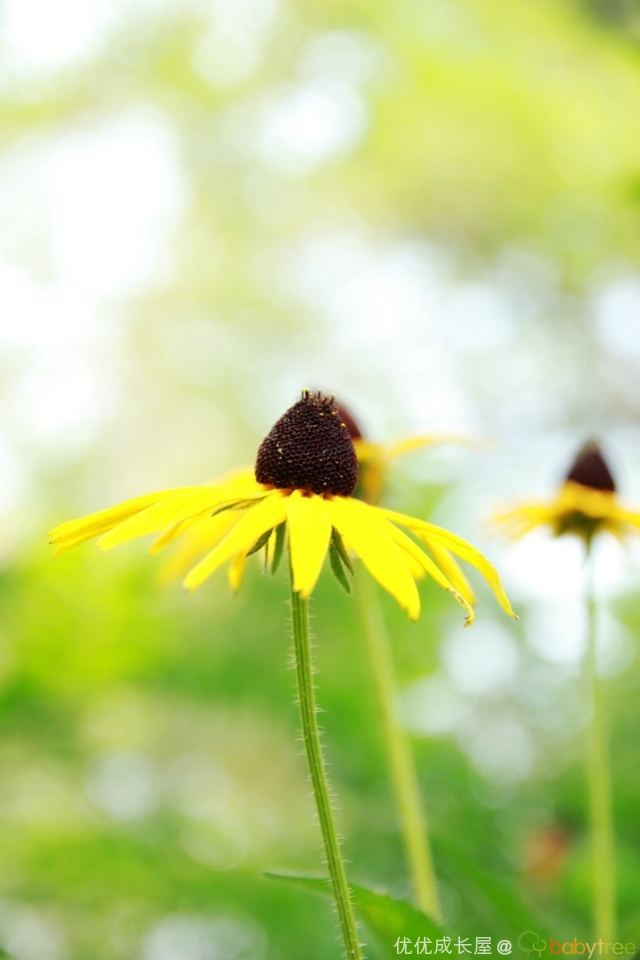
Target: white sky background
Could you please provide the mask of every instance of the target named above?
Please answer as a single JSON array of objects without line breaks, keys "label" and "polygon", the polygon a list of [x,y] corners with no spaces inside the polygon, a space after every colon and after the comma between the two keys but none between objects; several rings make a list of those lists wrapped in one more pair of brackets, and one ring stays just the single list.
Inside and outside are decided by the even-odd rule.
[{"label": "white sky background", "polygon": [[[640,448],[638,431],[609,421],[598,405],[584,336],[590,329],[605,361],[637,377],[640,360],[640,278],[623,264],[611,264],[595,279],[583,304],[575,304],[562,290],[555,265],[538,252],[514,244],[477,276],[463,276],[451,256],[419,237],[379,240],[351,213],[345,211],[309,225],[290,247],[267,249],[257,266],[283,301],[296,303],[302,319],[296,330],[275,337],[224,329],[224,362],[237,370],[243,412],[259,436],[305,386],[333,389],[359,413],[375,440],[430,430],[458,429],[496,437],[499,446],[491,454],[445,452],[418,456],[405,467],[415,478],[426,468],[459,480],[438,517],[486,549],[499,565],[515,602],[540,601],[536,622],[528,625],[528,641],[543,661],[574,672],[583,651],[574,626],[582,582],[579,552],[570,540],[552,544],[540,534],[508,550],[486,538],[482,522],[491,504],[505,497],[551,495],[576,446],[594,430],[604,438],[622,473],[623,488],[640,501]],[[145,359],[131,349],[136,299],[170,281],[174,269],[173,244],[191,199],[177,128],[153,104],[142,103],[8,146],[0,156],[0,406],[0,513],[7,533],[3,550],[17,549],[32,531],[26,510],[34,476],[53,460],[92,458],[101,437],[127,415],[126,373]],[[255,123],[243,130],[257,175],[269,174],[284,192],[299,190],[307,175],[355,150],[367,132],[368,118],[363,86],[375,71],[389,69],[382,51],[358,34],[346,32],[311,38],[300,55],[297,76],[253,105]],[[439,683],[450,695],[440,714],[426,717],[414,703],[409,721],[417,730],[453,732],[480,770],[500,780],[511,775],[498,764],[517,757],[515,778],[527,775],[536,756],[525,727],[509,713],[491,719],[492,742],[503,746],[489,755],[473,731],[479,727],[475,699],[514,690],[519,667],[512,641],[490,626],[475,639],[487,670],[474,671],[463,640],[446,640]],[[123,11],[121,4],[104,2],[9,0],[4,6],[0,36],[0,78],[38,77],[91,60],[103,48]],[[213,87],[229,90],[254,72],[280,11],[274,0],[210,3],[211,24],[196,52],[196,67]],[[598,563],[599,588],[606,593],[637,576],[640,553],[604,543]],[[628,640],[610,623],[603,644],[603,671],[616,672],[629,662]],[[199,376],[201,326],[176,320],[183,345],[173,363],[194,364],[194,378]],[[571,328],[558,322],[565,312],[577,312],[582,321]],[[220,418],[219,397],[211,396],[211,419]],[[465,704],[456,712],[453,690]]]}]

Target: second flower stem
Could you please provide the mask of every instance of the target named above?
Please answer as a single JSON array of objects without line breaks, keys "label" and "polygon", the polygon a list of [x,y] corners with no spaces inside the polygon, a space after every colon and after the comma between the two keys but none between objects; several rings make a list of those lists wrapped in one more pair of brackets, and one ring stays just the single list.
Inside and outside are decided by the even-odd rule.
[{"label": "second flower stem", "polygon": [[597,604],[594,587],[593,558],[587,557],[587,585],[586,594],[588,630],[585,669],[591,712],[587,730],[586,749],[591,847],[591,871],[594,933],[605,942],[613,942],[615,938],[615,847],[612,802],[612,791],[606,715],[601,681],[597,675]]},{"label": "second flower stem", "polygon": [[415,764],[409,739],[401,723],[397,707],[397,687],[394,664],[388,636],[377,599],[367,578],[362,577],[354,584],[362,628],[368,650],[379,705],[388,764],[399,813],[401,827],[417,905],[437,922],[441,922],[442,916],[430,846],[426,819],[421,800]]},{"label": "second flower stem", "polygon": [[307,757],[329,874],[345,947],[347,960],[362,960],[362,956],[353,909],[331,803],[328,780],[324,762],[317,719],[312,657],[309,628],[308,603],[294,589],[291,582],[291,604],[298,692],[304,744]]}]

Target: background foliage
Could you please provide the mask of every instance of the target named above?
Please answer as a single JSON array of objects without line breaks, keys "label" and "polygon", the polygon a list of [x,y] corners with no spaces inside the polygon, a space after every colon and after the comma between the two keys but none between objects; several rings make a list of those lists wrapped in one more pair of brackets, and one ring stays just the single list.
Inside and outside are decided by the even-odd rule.
[{"label": "background foliage", "polygon": [[[0,944],[14,960],[247,960],[337,956],[331,907],[302,889],[263,878],[263,869],[319,870],[319,856],[293,698],[284,581],[261,576],[256,562],[236,599],[219,576],[192,598],[168,588],[137,543],[104,559],[88,546],[51,565],[42,532],[61,520],[164,485],[202,482],[252,458],[260,439],[303,386],[321,387],[351,404],[372,440],[453,427],[496,438],[492,452],[435,450],[404,460],[390,479],[389,502],[438,520],[483,547],[501,567],[522,621],[506,623],[481,587],[477,625],[463,635],[459,614],[439,591],[424,587],[424,616],[414,627],[381,597],[394,645],[434,838],[448,927],[457,934],[514,938],[527,927],[563,939],[589,935],[582,745],[580,567],[577,544],[549,544],[541,537],[509,550],[490,540],[483,518],[500,498],[549,493],[581,441],[594,433],[604,440],[623,490],[640,498],[639,410],[640,318],[640,71],[637,3],[448,0],[380,2],[283,0],[91,1],[4,0],[0,54],[0,509],[2,516],[0,603]],[[400,898],[409,892],[367,668],[350,601],[326,574],[313,602],[326,742],[353,879]],[[619,909],[623,937],[640,941],[638,802],[638,553],[603,544],[597,572],[604,600],[601,670],[610,677],[619,858]]]}]

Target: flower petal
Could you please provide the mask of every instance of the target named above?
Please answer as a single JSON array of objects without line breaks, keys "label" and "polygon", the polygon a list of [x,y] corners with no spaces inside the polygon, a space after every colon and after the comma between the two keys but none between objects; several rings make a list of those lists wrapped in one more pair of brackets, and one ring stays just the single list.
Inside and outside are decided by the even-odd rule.
[{"label": "flower petal", "polygon": [[473,590],[464,573],[449,551],[440,544],[434,541],[428,546],[438,566],[444,573],[454,588],[467,600],[469,604],[474,605],[476,600]]},{"label": "flower petal", "polygon": [[554,526],[556,522],[565,512],[563,505],[558,501],[554,503],[536,502],[524,503],[509,510],[494,513],[492,520],[504,535],[516,539],[520,538],[539,526]]},{"label": "flower petal", "polygon": [[286,494],[279,490],[274,490],[254,506],[250,507],[219,544],[193,568],[182,583],[190,591],[198,587],[217,569],[240,552],[246,553],[266,531],[284,521],[286,516]]},{"label": "flower petal", "polygon": [[458,536],[438,526],[392,511],[381,508],[374,508],[394,523],[405,527],[413,532],[429,546],[434,542],[443,546],[461,559],[473,565],[482,574],[493,591],[502,609],[511,616],[517,619],[505,592],[498,573],[491,563],[473,546]]},{"label": "flower petal", "polygon": [[237,554],[231,563],[228,570],[228,578],[231,589],[235,594],[240,589],[246,565],[247,558],[246,553],[242,552]]},{"label": "flower petal", "polygon": [[425,578],[426,572],[423,566],[416,561],[412,555],[405,550],[402,551],[412,576],[415,581],[419,581]]},{"label": "flower petal", "polygon": [[246,501],[265,497],[265,490],[261,488],[251,494],[245,486],[239,496],[240,488],[232,484],[223,486],[194,487],[173,497],[167,499],[140,512],[105,534],[99,541],[99,547],[103,550],[107,550],[138,537],[157,532],[173,524],[199,515],[240,499]]},{"label": "flower petal", "polygon": [[294,490],[287,502],[287,519],[289,534],[289,544],[293,576],[293,588],[304,599],[309,597],[315,586],[328,550],[332,527],[330,510],[326,501],[319,495],[304,496],[300,490]]},{"label": "flower petal", "polygon": [[411,619],[417,620],[420,610],[420,601],[415,583],[403,554],[381,522],[375,508],[355,499],[336,497],[329,501],[333,524],[348,544],[360,558],[373,577],[397,600],[401,607],[407,611]]},{"label": "flower petal", "polygon": [[487,441],[467,434],[443,433],[417,436],[404,438],[384,446],[383,450],[385,458],[393,458],[420,448],[445,444],[460,444],[477,447],[486,445]]},{"label": "flower petal", "polygon": [[[223,475],[212,480],[207,486],[217,487],[231,485],[235,488],[241,486],[243,491],[248,487],[250,492],[255,492],[256,488],[260,488],[255,479],[254,468],[245,467],[229,471]],[[173,524],[163,531],[152,544],[149,551],[151,555],[155,555],[183,534],[191,527],[198,523],[200,516],[194,516]],[[213,536],[208,542],[205,537],[202,538],[204,548],[211,549],[223,534],[218,537]],[[203,510],[202,515],[203,524],[212,519],[208,510]],[[233,523],[221,524],[225,534]]]},{"label": "flower petal", "polygon": [[128,500],[113,507],[87,515],[81,518],[63,523],[55,527],[49,534],[50,544],[74,546],[109,530],[143,510],[167,499],[186,492],[191,489],[187,487],[170,489],[158,491]]},{"label": "flower petal", "polygon": [[356,438],[353,442],[359,464],[362,464],[372,460],[378,461],[384,458],[385,451],[385,447],[380,444],[373,443],[362,438]]},{"label": "flower petal", "polygon": [[452,595],[463,608],[465,612],[465,626],[471,625],[475,617],[472,605],[463,593],[459,592],[449,581],[445,575],[428,555],[402,531],[387,521],[384,521],[394,541],[413,558],[415,562],[421,565],[427,574],[431,576],[439,586],[451,593]]},{"label": "flower petal", "polygon": [[[161,582],[166,585],[170,584],[182,578],[194,565],[217,545],[235,525],[245,511],[229,510],[212,517],[209,513],[192,521],[188,520],[177,525],[182,533],[182,538],[172,553],[163,563],[160,575]],[[154,549],[160,541],[155,541]]]},{"label": "flower petal", "polygon": [[592,519],[608,519],[614,516],[618,508],[618,500],[616,495],[613,491],[593,489],[573,481],[566,481],[562,486],[556,500],[551,506],[564,512],[577,511]]},{"label": "flower petal", "polygon": [[184,535],[186,531],[190,530],[201,520],[205,518],[212,519],[208,510],[195,517],[191,517],[173,524],[164,529],[154,541],[149,548],[149,553],[153,556],[172,544],[175,540]]},{"label": "flower petal", "polygon": [[640,530],[640,512],[629,510],[622,507],[617,508],[615,519],[621,523],[627,524],[636,530]]}]

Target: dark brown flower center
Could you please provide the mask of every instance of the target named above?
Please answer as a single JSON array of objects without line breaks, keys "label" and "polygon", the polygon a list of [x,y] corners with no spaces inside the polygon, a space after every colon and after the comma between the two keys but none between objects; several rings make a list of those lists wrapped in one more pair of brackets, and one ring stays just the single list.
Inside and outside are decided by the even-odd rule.
[{"label": "dark brown flower center", "polygon": [[598,445],[594,442],[590,442],[583,447],[566,477],[566,481],[571,481],[592,489],[610,492],[615,492],[616,486],[614,479]]},{"label": "dark brown flower center", "polygon": [[357,459],[350,434],[333,399],[324,397],[319,391],[316,395],[304,390],[301,398],[278,420],[260,446],[255,467],[255,479],[260,483],[286,489],[302,489],[318,494],[328,493],[351,497],[357,485],[358,475]]}]

